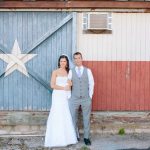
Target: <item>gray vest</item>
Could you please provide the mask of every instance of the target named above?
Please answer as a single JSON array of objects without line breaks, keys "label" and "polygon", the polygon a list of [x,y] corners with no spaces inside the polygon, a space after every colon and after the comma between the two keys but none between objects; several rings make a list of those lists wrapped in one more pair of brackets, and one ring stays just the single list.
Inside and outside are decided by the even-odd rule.
[{"label": "gray vest", "polygon": [[84,67],[83,73],[81,77],[79,78],[74,67],[72,70],[72,85],[73,83],[72,87],[72,91],[71,98],[74,99],[89,99],[89,81],[88,79],[87,68]]}]

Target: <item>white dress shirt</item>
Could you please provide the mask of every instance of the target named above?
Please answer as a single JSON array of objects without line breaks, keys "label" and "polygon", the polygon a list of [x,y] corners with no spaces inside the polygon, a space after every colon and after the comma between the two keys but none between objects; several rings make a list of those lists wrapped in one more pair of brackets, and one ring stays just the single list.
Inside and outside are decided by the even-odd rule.
[{"label": "white dress shirt", "polygon": [[[94,90],[94,79],[91,71],[88,67],[87,69],[88,78],[89,84],[89,94],[90,98],[92,98]],[[71,80],[72,80],[72,70],[70,70],[68,75],[68,79]],[[81,76],[82,76],[84,68],[83,66],[80,66]],[[76,65],[75,70],[77,72],[78,72],[78,68]]]}]

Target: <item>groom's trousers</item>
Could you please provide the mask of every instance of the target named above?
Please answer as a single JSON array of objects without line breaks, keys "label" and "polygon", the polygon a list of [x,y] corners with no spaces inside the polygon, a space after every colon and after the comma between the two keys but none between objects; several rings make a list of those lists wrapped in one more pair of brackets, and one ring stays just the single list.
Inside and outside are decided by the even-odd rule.
[{"label": "groom's trousers", "polygon": [[90,134],[90,122],[91,106],[91,99],[84,100],[80,99],[69,99],[69,104],[72,117],[74,126],[76,131],[77,136],[79,139],[78,124],[78,117],[79,109],[80,105],[81,105],[83,117],[84,134],[84,138],[89,138]]}]

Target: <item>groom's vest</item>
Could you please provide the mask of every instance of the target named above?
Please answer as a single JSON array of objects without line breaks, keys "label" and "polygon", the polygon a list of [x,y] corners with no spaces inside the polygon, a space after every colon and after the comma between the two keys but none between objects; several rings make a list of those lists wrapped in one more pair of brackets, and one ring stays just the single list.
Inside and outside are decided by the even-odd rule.
[{"label": "groom's vest", "polygon": [[72,91],[71,98],[74,99],[89,99],[89,82],[88,77],[87,68],[84,67],[83,73],[81,77],[79,78],[74,67],[72,70],[72,82],[73,86],[72,87]]}]

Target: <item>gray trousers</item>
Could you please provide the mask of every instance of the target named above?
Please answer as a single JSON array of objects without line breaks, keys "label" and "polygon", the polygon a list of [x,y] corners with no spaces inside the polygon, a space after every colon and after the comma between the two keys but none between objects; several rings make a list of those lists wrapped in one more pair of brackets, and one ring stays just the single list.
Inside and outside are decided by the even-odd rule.
[{"label": "gray trousers", "polygon": [[70,111],[72,116],[74,127],[75,128],[77,137],[79,138],[78,126],[77,123],[78,125],[78,120],[79,106],[81,105],[83,115],[83,119],[84,133],[84,138],[89,138],[90,134],[90,122],[91,106],[91,99],[84,100],[80,99],[75,100],[73,99],[69,99],[69,103]]}]

